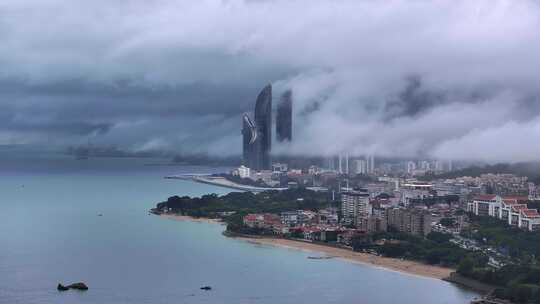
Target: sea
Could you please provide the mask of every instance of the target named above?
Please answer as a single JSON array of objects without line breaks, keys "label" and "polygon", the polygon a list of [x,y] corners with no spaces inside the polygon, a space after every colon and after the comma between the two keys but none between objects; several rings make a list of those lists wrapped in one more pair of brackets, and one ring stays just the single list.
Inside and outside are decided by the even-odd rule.
[{"label": "sea", "polygon": [[[185,173],[204,173],[221,172],[228,169],[192,166],[172,165],[165,159],[133,158],[91,158],[83,160],[60,154],[29,155],[0,151],[0,302],[13,304],[72,303],[104,304],[109,303],[295,303],[342,303],[458,304],[469,303],[477,294],[444,281],[412,275],[337,259],[317,260],[307,259],[312,253],[295,249],[256,244],[223,236],[224,226],[212,223],[171,220],[148,214],[148,210],[172,195],[198,196],[209,193],[224,194],[232,190],[188,181],[163,179],[167,175]],[[90,287],[88,291],[56,291],[57,283],[65,284],[83,281]],[[200,290],[201,286],[212,286],[210,291]]]}]

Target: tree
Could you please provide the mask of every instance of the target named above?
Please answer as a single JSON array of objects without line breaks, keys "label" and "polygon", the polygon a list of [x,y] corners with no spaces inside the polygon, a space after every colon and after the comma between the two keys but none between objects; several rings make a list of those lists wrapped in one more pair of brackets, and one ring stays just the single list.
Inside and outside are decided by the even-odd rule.
[{"label": "tree", "polygon": [[453,218],[443,218],[440,220],[440,224],[446,227],[454,227],[455,225],[455,219]]},{"label": "tree", "polygon": [[474,262],[471,258],[467,257],[463,259],[462,259],[459,264],[457,270],[458,273],[463,275],[466,276],[470,276],[473,272]]},{"label": "tree", "polygon": [[433,231],[427,235],[427,239],[428,239],[440,244],[448,242],[451,239],[451,235]]}]

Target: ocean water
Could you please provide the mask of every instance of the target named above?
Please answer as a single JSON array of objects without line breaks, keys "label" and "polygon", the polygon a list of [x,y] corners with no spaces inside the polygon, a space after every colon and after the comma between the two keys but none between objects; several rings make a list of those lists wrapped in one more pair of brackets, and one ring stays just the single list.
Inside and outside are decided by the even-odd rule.
[{"label": "ocean water", "polygon": [[[223,225],[168,220],[151,215],[147,212],[155,203],[175,194],[199,195],[207,193],[227,193],[227,189],[184,181],[163,179],[163,175],[179,173],[212,172],[219,169],[195,167],[147,165],[164,161],[143,159],[98,159],[80,160],[59,156],[28,159],[24,157],[3,157],[0,153],[0,303],[264,303],[367,303],[371,304],[388,303],[412,304],[421,303],[468,303],[476,294],[439,280],[409,275],[374,267],[337,260],[308,260],[309,252],[255,244],[222,236]],[[85,281],[90,289],[85,292],[74,291],[58,292],[55,285],[69,282]],[[205,284],[214,287],[211,291],[199,290]]]}]

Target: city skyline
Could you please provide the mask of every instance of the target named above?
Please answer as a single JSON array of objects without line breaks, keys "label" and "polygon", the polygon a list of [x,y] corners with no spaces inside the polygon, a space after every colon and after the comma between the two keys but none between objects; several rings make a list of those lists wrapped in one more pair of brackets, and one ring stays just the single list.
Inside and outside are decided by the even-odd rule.
[{"label": "city skyline", "polygon": [[[0,7],[3,17],[0,57],[4,70],[0,79],[0,97],[4,118],[0,124],[0,145],[23,145],[61,150],[73,146],[84,146],[90,140],[94,146],[114,146],[131,153],[237,155],[243,153],[237,126],[241,113],[252,110],[253,99],[262,84],[271,83],[277,96],[292,88],[294,96],[293,118],[296,126],[293,143],[272,147],[279,154],[328,156],[346,152],[359,155],[372,153],[385,157],[427,158],[489,161],[536,161],[540,152],[540,141],[529,140],[540,136],[539,70],[534,67],[538,60],[540,7],[537,1],[448,1],[399,3],[341,1],[337,4],[327,1],[303,2],[273,1],[212,1],[195,4],[167,0],[154,4],[139,0],[115,2],[100,0],[89,2],[61,0],[6,0]],[[197,20],[208,20],[205,27],[192,26]],[[273,18],[265,18],[271,10]],[[121,23],[114,15],[122,15]]]},{"label": "city skyline", "polygon": [[473,304],[540,304],[540,31],[540,0],[440,0],[436,1],[280,0],[216,0],[194,1],[162,0],[1,0],[0,9],[0,177],[2,181],[0,232],[0,303],[188,303],[321,304],[334,303]]}]

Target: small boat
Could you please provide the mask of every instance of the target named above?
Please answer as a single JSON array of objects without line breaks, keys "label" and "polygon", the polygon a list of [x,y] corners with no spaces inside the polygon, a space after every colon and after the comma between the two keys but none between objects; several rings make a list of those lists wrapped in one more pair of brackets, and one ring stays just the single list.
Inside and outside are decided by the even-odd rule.
[{"label": "small boat", "polygon": [[306,258],[311,259],[317,260],[330,259],[334,257],[331,256],[309,256]]}]

